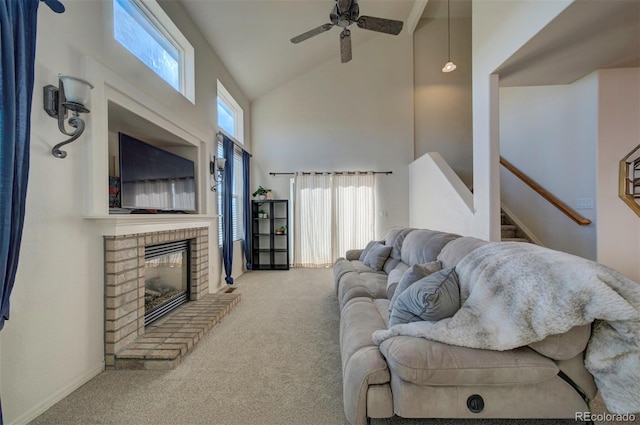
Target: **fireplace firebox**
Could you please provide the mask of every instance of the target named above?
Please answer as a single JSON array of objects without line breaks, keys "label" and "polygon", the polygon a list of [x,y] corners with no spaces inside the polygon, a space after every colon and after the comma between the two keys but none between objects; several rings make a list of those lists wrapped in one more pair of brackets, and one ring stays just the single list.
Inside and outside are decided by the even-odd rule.
[{"label": "fireplace firebox", "polygon": [[144,271],[145,289],[145,311],[144,322],[146,326],[159,319],[181,305],[189,301],[190,275],[190,240],[185,240],[171,242],[145,247],[145,267]]}]

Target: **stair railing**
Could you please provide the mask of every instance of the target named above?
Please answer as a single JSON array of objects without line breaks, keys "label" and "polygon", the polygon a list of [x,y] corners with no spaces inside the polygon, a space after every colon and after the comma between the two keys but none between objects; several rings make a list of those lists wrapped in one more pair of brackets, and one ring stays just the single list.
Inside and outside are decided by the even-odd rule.
[{"label": "stair railing", "polygon": [[620,161],[620,171],[619,196],[639,217],[640,215],[640,145],[638,145]]},{"label": "stair railing", "polygon": [[555,196],[549,192],[532,179],[502,157],[500,157],[500,164],[512,173],[533,190],[570,218],[579,225],[584,226],[591,224],[591,220],[585,218]]}]

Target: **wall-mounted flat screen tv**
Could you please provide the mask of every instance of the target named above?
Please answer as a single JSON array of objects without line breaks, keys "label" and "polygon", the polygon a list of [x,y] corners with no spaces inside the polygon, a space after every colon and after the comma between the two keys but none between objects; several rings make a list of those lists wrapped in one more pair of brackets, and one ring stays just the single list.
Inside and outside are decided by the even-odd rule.
[{"label": "wall-mounted flat screen tv", "polygon": [[119,152],[121,204],[122,208],[184,212],[196,212],[195,167],[193,161],[154,146],[123,133],[119,133]]}]

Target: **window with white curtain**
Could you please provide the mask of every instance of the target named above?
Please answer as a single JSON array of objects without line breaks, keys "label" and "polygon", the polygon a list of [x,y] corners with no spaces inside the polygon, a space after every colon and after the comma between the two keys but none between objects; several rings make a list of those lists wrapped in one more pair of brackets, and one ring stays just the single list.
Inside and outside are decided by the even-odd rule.
[{"label": "window with white curtain", "polygon": [[334,204],[333,213],[334,219],[333,260],[340,256],[344,256],[347,250],[362,248],[374,238],[375,228],[375,212],[374,191],[375,175],[371,173],[358,173],[354,174],[338,174],[333,177],[333,198]]},{"label": "window with white curtain", "polygon": [[336,258],[345,254],[346,250],[361,248],[374,238],[375,201],[374,196],[375,175],[371,173],[336,173],[310,174],[296,173],[294,180],[295,193],[294,206],[294,267],[330,267]]},{"label": "window with white curtain", "polygon": [[[243,165],[242,150],[235,145],[233,155],[233,164],[234,170],[232,186],[232,215],[233,237],[234,242],[235,241],[244,239],[244,228],[243,219],[244,215],[243,204]],[[220,216],[218,223],[219,246],[222,246],[222,189],[218,189],[218,209]],[[223,146],[222,141],[218,141],[216,156],[223,157]],[[228,162],[232,160],[228,159]]]}]

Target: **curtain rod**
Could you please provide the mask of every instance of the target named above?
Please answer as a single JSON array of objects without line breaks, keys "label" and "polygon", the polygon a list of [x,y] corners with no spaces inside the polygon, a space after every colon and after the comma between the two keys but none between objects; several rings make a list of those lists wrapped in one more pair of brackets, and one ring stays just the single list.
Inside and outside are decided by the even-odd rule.
[{"label": "curtain rod", "polygon": [[[389,175],[394,173],[391,171],[385,171],[381,172],[377,171],[331,171],[319,172],[302,172],[303,175],[318,174],[325,174],[323,173],[332,174],[354,174],[358,173],[365,174],[369,173],[376,174],[382,174]],[[270,172],[269,174],[273,176],[282,175],[295,175],[295,172]]]},{"label": "curtain rod", "polygon": [[252,154],[248,152],[245,148],[243,144],[233,137],[229,135],[225,132],[221,130],[219,130],[216,134],[216,136],[221,136],[226,137],[231,140],[234,144],[236,146],[242,150],[248,153],[251,158]]}]

